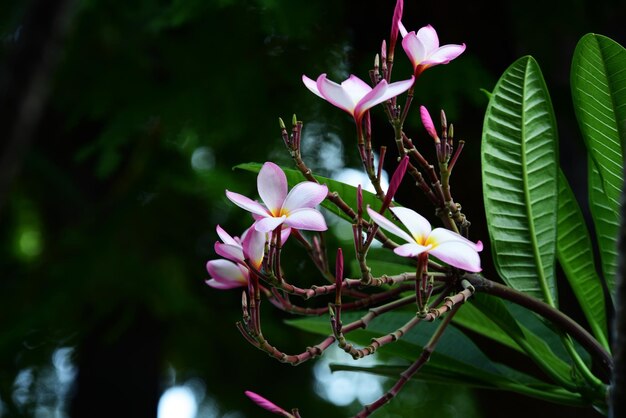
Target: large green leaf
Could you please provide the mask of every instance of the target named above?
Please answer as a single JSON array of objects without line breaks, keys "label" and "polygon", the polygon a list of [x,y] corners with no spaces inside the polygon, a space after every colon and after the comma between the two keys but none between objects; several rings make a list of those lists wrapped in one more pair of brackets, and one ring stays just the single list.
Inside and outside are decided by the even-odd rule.
[{"label": "large green leaf", "polygon": [[618,251],[617,242],[620,226],[620,222],[619,211],[615,209],[615,205],[606,194],[600,174],[596,164],[592,158],[588,158],[588,191],[589,195],[590,209],[596,233],[596,238],[600,252],[600,259],[604,278],[614,304],[615,302],[615,286],[616,274],[618,267]]},{"label": "large green leaf", "polygon": [[597,234],[601,254],[602,270],[611,294],[614,296],[616,267],[616,245],[618,233],[617,220],[620,203],[620,197],[623,181],[623,169],[624,147],[626,143],[626,51],[621,45],[606,37],[594,34],[587,34],[579,41],[573,57],[571,73],[571,84],[574,107],[584,141],[591,159],[589,171],[589,196],[590,208]]},{"label": "large green leaf", "polygon": [[605,348],[609,347],[604,293],[601,280],[596,271],[591,240],[580,208],[564,174],[560,171],[559,182],[559,201],[557,235],[557,256],[560,264],[596,338],[600,341]]},{"label": "large green leaf", "polygon": [[463,306],[454,317],[453,322],[456,325],[474,332],[519,352],[523,354],[523,349],[504,331],[485,314],[481,310],[476,307],[474,303],[469,302]]},{"label": "large green leaf", "polygon": [[502,279],[510,286],[543,300],[552,306],[556,306],[557,296],[555,272],[557,193],[557,131],[551,101],[538,64],[532,57],[523,57],[511,65],[502,76],[494,89],[485,115],[481,153],[484,203],[495,266]]}]

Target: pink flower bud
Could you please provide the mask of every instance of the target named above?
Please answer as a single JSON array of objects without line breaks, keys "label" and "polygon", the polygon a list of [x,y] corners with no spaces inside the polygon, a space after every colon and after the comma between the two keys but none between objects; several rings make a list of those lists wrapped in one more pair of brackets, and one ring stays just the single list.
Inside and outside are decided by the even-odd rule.
[{"label": "pink flower bud", "polygon": [[405,155],[401,160],[392,177],[390,181],[383,205],[380,210],[381,214],[388,208],[390,204],[392,199],[396,193],[406,172],[409,160],[408,155]]},{"label": "pink flower bud", "polygon": [[402,18],[403,10],[403,0],[397,0],[394,10],[394,14],[393,14],[391,31],[390,38],[390,42],[389,55],[392,60],[394,56],[394,51],[398,36],[399,29],[399,25]]},{"label": "pink flower bud", "polygon": [[431,117],[428,111],[424,106],[420,106],[420,114],[422,122],[425,128],[428,133],[436,142],[440,142],[440,141],[435,128]]},{"label": "pink flower bud", "polygon": [[386,42],[387,41],[383,40],[381,46],[381,57],[383,62],[383,66],[387,65],[386,64],[387,56],[387,49]]},{"label": "pink flower bud", "polygon": [[253,392],[249,391],[243,392],[254,402],[259,406],[267,410],[276,414],[281,415],[284,417],[292,417],[294,416],[283,409],[261,396]]}]

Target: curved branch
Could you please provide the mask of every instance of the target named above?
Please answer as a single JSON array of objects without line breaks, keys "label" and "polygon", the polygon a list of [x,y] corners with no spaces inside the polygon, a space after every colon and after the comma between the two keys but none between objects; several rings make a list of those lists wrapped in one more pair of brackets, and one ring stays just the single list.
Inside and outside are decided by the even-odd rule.
[{"label": "curved branch", "polygon": [[469,281],[476,289],[476,291],[481,291],[501,298],[517,304],[531,310],[536,313],[549,320],[580,343],[598,362],[602,372],[605,383],[611,374],[613,367],[613,360],[611,356],[593,336],[581,326],[565,314],[540,300],[509,287],[487,279],[477,274],[471,274],[467,273],[463,277]]}]

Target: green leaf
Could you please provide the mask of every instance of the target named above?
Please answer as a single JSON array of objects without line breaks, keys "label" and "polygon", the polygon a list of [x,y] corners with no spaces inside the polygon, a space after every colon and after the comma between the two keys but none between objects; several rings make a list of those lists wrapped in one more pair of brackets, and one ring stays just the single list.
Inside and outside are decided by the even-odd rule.
[{"label": "green leaf", "polygon": [[481,153],[484,203],[495,266],[502,279],[510,286],[540,299],[556,307],[557,295],[555,276],[557,186],[557,131],[551,101],[538,64],[532,57],[523,57],[511,65],[502,76],[495,87],[485,115]]},{"label": "green leaf", "polygon": [[623,182],[623,169],[624,147],[626,143],[626,51],[621,45],[606,37],[594,34],[587,34],[579,42],[574,53],[571,72],[571,83],[574,108],[586,147],[593,164],[589,164],[589,200],[591,213],[598,235],[598,243],[600,247],[602,270],[611,295],[615,296],[615,278],[617,266],[616,253],[616,246],[618,231],[616,220],[619,212],[621,191]]},{"label": "green leaf", "polygon": [[543,338],[537,335],[525,326],[519,323],[509,311],[503,301],[497,298],[481,294],[475,294],[471,301],[479,310],[512,338],[515,342],[538,366],[558,383],[564,387],[572,389],[575,386],[571,380],[572,367],[553,352],[552,348],[561,346],[558,334],[552,332],[548,338]]},{"label": "green leaf", "polygon": [[[456,315],[453,320],[453,324],[474,332],[519,352],[524,354],[524,349],[501,327],[491,319],[491,315],[501,315],[489,311],[483,306],[481,310],[477,307],[484,304],[484,296],[475,294]],[[570,357],[562,343],[561,335],[531,311],[508,301],[502,301],[507,310],[504,314],[510,321],[511,316],[518,324],[515,328],[508,327],[517,331],[517,327],[523,331],[517,335],[534,335],[530,338],[534,341],[543,341],[558,358],[564,361],[570,361]],[[590,356],[577,344],[578,351],[589,361]]]},{"label": "green leaf", "polygon": [[[416,265],[413,259],[398,256],[390,250],[382,248],[369,248],[367,255],[367,264],[370,269],[373,276],[380,276],[385,275],[389,276],[401,274],[407,272],[415,272],[416,268]],[[357,260],[351,260],[350,264],[352,277],[360,276],[360,269]]]},{"label": "green leaf", "polygon": [[616,295],[615,290],[615,283],[618,264],[618,253],[617,240],[620,228],[620,223],[619,212],[606,194],[600,174],[595,162],[590,158],[588,158],[588,189],[590,206],[590,210],[596,233],[596,238],[600,252],[600,258],[604,279],[614,304]]},{"label": "green leaf", "polygon": [[453,319],[453,323],[490,339],[501,344],[517,351],[523,354],[523,349],[505,332],[486,315],[471,302],[466,304],[458,312]]},{"label": "green leaf", "polygon": [[[497,389],[510,391],[556,403],[573,406],[589,406],[587,402],[580,396],[554,385],[548,384],[502,365],[498,365],[501,369],[510,372],[511,376],[517,376],[514,380],[502,379],[486,383],[480,382],[469,382],[452,375],[440,372],[435,369],[429,370],[425,368],[412,378],[435,383],[450,384],[482,389]],[[400,366],[387,365],[369,366],[356,366],[341,364],[330,364],[331,371],[349,371],[374,374],[395,379],[406,369]]]},{"label": "green leaf", "polygon": [[604,294],[602,282],[596,271],[591,240],[580,208],[565,176],[561,170],[559,178],[559,199],[557,234],[557,258],[564,271],[568,281],[595,336],[605,348],[609,348]]},{"label": "green leaf", "polygon": [[[435,382],[445,382],[477,387],[510,390],[550,400],[558,393],[562,402],[572,402],[580,404],[579,396],[563,390],[558,387],[539,380],[526,374],[490,360],[468,337],[452,325],[445,332],[430,359],[415,377]],[[411,362],[415,361],[437,327],[438,323],[421,323],[393,344],[386,345],[377,352],[378,358],[399,357]],[[395,331],[415,315],[413,311],[393,311],[377,318],[364,330],[357,330],[348,334],[349,340],[358,344],[367,345],[371,339]],[[328,335],[331,331],[327,317],[307,317],[285,321],[291,325],[301,329],[323,335]],[[342,315],[344,324],[357,319],[361,314],[353,312]],[[541,391],[545,389],[546,393],[542,396]]]},{"label": "green leaf", "polygon": [[[344,183],[321,176],[313,176],[322,184],[326,184],[330,192],[337,192],[349,207],[356,211],[357,203],[357,188]],[[281,167],[286,175],[289,186],[292,187],[298,183],[307,180],[301,172],[297,170]],[[368,191],[362,190],[364,209],[368,204],[377,211],[383,204],[377,199],[376,195]],[[321,206],[343,219],[352,222],[353,220],[326,198],[321,204]],[[260,171],[262,164],[258,163],[246,163],[235,166],[234,169],[239,169],[256,173]]]},{"label": "green leaf", "polygon": [[492,94],[493,93],[484,88],[480,88],[480,90],[485,96],[488,100],[491,98]]}]

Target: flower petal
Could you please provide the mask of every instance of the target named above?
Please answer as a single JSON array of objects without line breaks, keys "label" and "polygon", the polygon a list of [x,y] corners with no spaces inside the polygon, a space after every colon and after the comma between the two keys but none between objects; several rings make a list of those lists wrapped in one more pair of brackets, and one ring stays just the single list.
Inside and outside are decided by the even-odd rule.
[{"label": "flower petal", "polygon": [[292,228],[291,228],[284,225],[283,226],[281,230],[281,243],[285,243],[289,237],[291,233]]},{"label": "flower petal", "polygon": [[209,274],[215,281],[226,287],[221,288],[232,288],[247,285],[247,270],[241,266],[228,260],[219,259],[217,260],[211,260],[207,262],[206,267]]},{"label": "flower petal", "polygon": [[285,225],[299,230],[320,231],[324,231],[328,229],[327,225],[323,216],[318,210],[309,208],[301,208],[290,213],[285,220]]},{"label": "flower petal", "polygon": [[433,247],[429,252],[431,254],[449,265],[471,272],[477,272],[481,271],[481,267],[480,258],[476,250],[472,247],[464,242],[458,241],[448,241]]},{"label": "flower petal", "polygon": [[259,195],[271,213],[277,216],[287,195],[288,188],[286,176],[282,169],[277,165],[271,162],[266,162],[264,164],[259,172],[257,179],[257,186]]},{"label": "flower petal", "polygon": [[239,244],[235,238],[230,236],[220,225],[217,225],[216,228],[217,233],[223,243],[233,245],[239,245]]},{"label": "flower petal", "polygon": [[413,257],[418,255],[424,252],[429,250],[431,246],[423,246],[418,244],[412,243],[407,243],[395,248],[394,251],[397,255],[405,257]]},{"label": "flower petal", "polygon": [[403,48],[405,51],[414,68],[414,69],[425,59],[426,55],[426,50],[423,44],[417,37],[414,32],[410,32],[403,38],[402,43]]},{"label": "flower petal", "polygon": [[359,101],[354,110],[354,117],[358,121],[367,110],[408,90],[413,85],[414,79],[414,75],[410,78],[412,79],[395,82],[388,85],[384,79],[376,85],[373,90],[366,95]]},{"label": "flower petal", "polygon": [[425,49],[426,55],[430,55],[433,52],[439,48],[439,41],[437,33],[431,25],[427,25],[419,29],[416,35],[421,42]]},{"label": "flower petal", "polygon": [[371,86],[356,76],[351,74],[348,79],[347,79],[341,83],[341,87],[343,88],[347,95],[353,98],[357,102],[372,90]]},{"label": "flower petal", "polygon": [[256,222],[255,224],[255,228],[257,231],[266,233],[274,230],[286,220],[286,216],[279,217],[267,217]]},{"label": "flower petal", "polygon": [[226,190],[226,197],[230,200],[236,205],[243,209],[248,211],[254,214],[260,215],[261,217],[265,217],[270,216],[266,208],[259,203],[250,199],[244,195]]},{"label": "flower petal", "polygon": [[453,241],[465,243],[467,245],[468,245],[478,252],[482,251],[483,245],[481,241],[475,243],[469,240],[461,235],[446,229],[442,228],[435,228],[430,234],[428,238],[428,243],[434,246],[440,245],[443,243]]},{"label": "flower petal", "polygon": [[381,80],[373,89],[359,100],[354,109],[353,115],[357,121],[361,120],[362,116],[367,110],[384,101],[391,97],[386,96],[387,89],[389,85],[386,80]]},{"label": "flower petal", "polygon": [[402,207],[389,208],[393,213],[408,230],[415,241],[419,244],[425,244],[428,237],[431,232],[431,226],[427,219],[411,209]]},{"label": "flower petal", "polygon": [[244,254],[240,245],[223,244],[217,241],[214,246],[215,252],[222,257],[233,261],[239,263],[243,262],[244,258]]},{"label": "flower petal", "polygon": [[394,82],[389,84],[386,91],[386,96],[385,101],[388,98],[392,98],[397,96],[403,93],[408,90],[413,84],[416,78],[412,75],[410,79]]},{"label": "flower petal", "polygon": [[415,240],[408,234],[389,220],[382,215],[371,209],[368,204],[367,211],[371,218],[378,226],[391,233],[403,239],[409,243],[415,243]]},{"label": "flower petal", "polygon": [[324,98],[332,104],[353,115],[354,115],[354,109],[360,97],[356,98],[351,97],[342,86],[326,78],[326,74],[321,74],[317,80],[317,86],[318,90]]},{"label": "flower petal", "polygon": [[296,184],[289,193],[284,201],[282,208],[289,213],[297,209],[304,208],[313,208],[324,200],[328,193],[328,189],[326,185],[318,184],[310,181],[307,181]]},{"label": "flower petal", "polygon": [[264,255],[266,239],[266,233],[260,232],[253,227],[245,237],[242,243],[243,250],[242,253],[249,261],[251,265],[258,269],[262,262]]},{"label": "flower petal", "polygon": [[226,290],[244,286],[244,285],[234,282],[223,283],[218,281],[214,279],[210,279],[205,281],[206,284],[213,288],[221,290]]},{"label": "flower petal", "polygon": [[398,22],[398,27],[401,34],[403,38],[407,36],[408,33],[406,29],[400,20]]},{"label": "flower petal", "polygon": [[304,75],[303,74],[302,79],[302,80],[306,87],[312,92],[321,98],[325,99],[318,89],[316,81],[313,80]]},{"label": "flower petal", "polygon": [[464,52],[466,48],[465,44],[458,45],[456,44],[449,44],[443,46],[439,48],[427,57],[422,63],[424,65],[429,65],[446,64],[457,57]]}]

